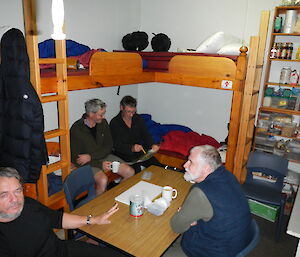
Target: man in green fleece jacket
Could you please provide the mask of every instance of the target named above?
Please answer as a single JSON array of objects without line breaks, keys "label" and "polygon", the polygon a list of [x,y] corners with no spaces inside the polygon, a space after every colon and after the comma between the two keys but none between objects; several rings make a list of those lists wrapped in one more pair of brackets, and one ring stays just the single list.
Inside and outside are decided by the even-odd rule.
[{"label": "man in green fleece jacket", "polygon": [[111,165],[112,161],[117,161],[121,162],[117,173],[125,180],[135,174],[134,171],[129,165],[125,164],[123,160],[118,157],[111,154],[113,145],[113,143],[110,131],[109,126],[105,118],[106,108],[106,104],[99,99],[90,99],[85,104],[85,114],[77,121],[73,124],[70,131],[71,141],[71,161],[77,166],[91,165],[94,174],[96,185],[96,192],[98,195],[102,193],[106,190],[108,180],[103,170],[111,170]]}]

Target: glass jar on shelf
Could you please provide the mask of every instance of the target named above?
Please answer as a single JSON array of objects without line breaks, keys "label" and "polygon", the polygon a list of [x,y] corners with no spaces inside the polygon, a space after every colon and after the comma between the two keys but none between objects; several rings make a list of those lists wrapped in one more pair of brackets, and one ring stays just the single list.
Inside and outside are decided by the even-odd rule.
[{"label": "glass jar on shelf", "polygon": [[283,67],[281,70],[279,82],[281,84],[288,84],[290,83],[291,71],[291,67]]}]

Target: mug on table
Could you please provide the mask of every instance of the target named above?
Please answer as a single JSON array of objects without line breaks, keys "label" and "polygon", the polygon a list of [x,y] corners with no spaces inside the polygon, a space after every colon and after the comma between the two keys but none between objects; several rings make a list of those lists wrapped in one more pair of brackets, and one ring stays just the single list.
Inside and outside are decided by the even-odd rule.
[{"label": "mug on table", "polygon": [[173,188],[170,186],[164,186],[162,190],[162,197],[169,201],[170,203],[171,201],[171,200],[176,198],[177,196],[177,190]]}]

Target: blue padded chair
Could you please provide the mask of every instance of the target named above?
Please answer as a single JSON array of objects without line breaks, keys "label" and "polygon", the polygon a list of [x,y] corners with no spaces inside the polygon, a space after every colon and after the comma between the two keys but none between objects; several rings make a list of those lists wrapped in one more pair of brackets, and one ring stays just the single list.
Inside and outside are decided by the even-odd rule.
[{"label": "blue padded chair", "polygon": [[[67,202],[71,211],[81,206],[94,198],[95,198],[96,194],[95,187],[95,181],[93,173],[91,168],[89,165],[85,165],[87,166],[80,167],[72,171],[66,178],[63,186],[66,197]],[[87,196],[80,201],[75,205],[75,199],[81,194],[86,191],[88,192]]]},{"label": "blue padded chair", "polygon": [[240,252],[234,257],[243,257],[245,256],[255,248],[260,238],[260,233],[259,228],[255,220],[253,219],[252,219],[250,232],[251,234],[251,239],[247,246]]},{"label": "blue padded chair", "polygon": [[[250,152],[247,164],[247,175],[246,180],[244,185],[243,183],[243,189],[245,193],[247,198],[266,204],[274,205],[279,207],[277,219],[276,233],[275,238],[277,242],[279,240],[282,228],[282,224],[284,213],[284,209],[286,198],[282,191],[284,179],[287,173],[288,167],[288,161],[286,158],[272,154],[258,151]],[[257,179],[253,178],[253,172],[261,172],[268,176],[276,177],[276,183],[269,180],[265,180]]]}]

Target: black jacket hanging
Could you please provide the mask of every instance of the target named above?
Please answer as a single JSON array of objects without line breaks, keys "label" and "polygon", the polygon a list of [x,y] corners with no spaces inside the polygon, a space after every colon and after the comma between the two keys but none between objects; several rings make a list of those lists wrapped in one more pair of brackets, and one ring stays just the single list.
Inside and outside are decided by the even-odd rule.
[{"label": "black jacket hanging", "polygon": [[1,72],[0,107],[3,106],[3,111],[0,111],[0,166],[9,166],[17,169],[26,183],[36,183],[39,178],[42,165],[47,163],[48,159],[47,150],[44,137],[44,118],[42,106],[38,96],[35,90],[30,83],[29,62],[24,36],[20,30],[16,29],[11,29],[3,35],[1,42]]}]

